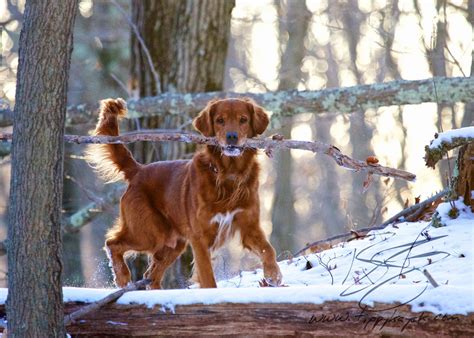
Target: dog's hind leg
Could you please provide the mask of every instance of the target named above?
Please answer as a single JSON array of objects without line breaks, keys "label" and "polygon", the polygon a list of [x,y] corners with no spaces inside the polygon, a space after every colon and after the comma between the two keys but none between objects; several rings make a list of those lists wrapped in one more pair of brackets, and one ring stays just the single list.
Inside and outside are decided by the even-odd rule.
[{"label": "dog's hind leg", "polygon": [[107,239],[105,243],[105,251],[107,252],[114,275],[114,281],[118,287],[123,287],[127,285],[131,280],[131,276],[130,271],[124,259],[124,254],[128,251],[133,249],[128,243],[127,239],[126,232],[121,230],[119,225],[118,225],[110,231],[107,235]]},{"label": "dog's hind leg", "polygon": [[145,271],[144,277],[151,280],[150,289],[161,289],[161,282],[164,274],[170,265],[179,257],[186,247],[186,242],[178,240],[174,248],[166,246],[155,252],[152,257],[150,266],[146,272]]}]

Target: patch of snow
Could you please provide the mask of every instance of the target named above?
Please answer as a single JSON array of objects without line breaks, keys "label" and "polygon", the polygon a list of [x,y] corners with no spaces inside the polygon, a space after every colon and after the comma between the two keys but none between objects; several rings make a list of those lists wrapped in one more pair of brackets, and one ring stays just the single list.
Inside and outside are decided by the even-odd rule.
[{"label": "patch of snow", "polygon": [[468,127],[451,130],[445,132],[439,133],[438,132],[438,137],[432,141],[429,147],[432,149],[438,148],[441,146],[442,142],[445,142],[450,143],[451,142],[453,138],[459,138],[461,137],[470,138],[474,139],[474,126],[470,127]]},{"label": "patch of snow", "polygon": [[[370,232],[365,238],[339,244],[331,249],[284,261],[279,263],[286,287],[259,287],[259,283],[263,278],[263,272],[260,268],[255,271],[244,271],[234,278],[218,281],[218,289],[195,289],[138,291],[128,292],[118,300],[118,304],[143,304],[149,307],[157,307],[163,311],[173,311],[177,305],[202,304],[208,305],[227,302],[236,303],[308,303],[321,304],[327,301],[356,301],[362,305],[404,303],[411,304],[413,311],[419,312],[424,311],[449,315],[474,313],[474,214],[460,200],[455,202],[460,214],[458,218],[452,220],[447,214],[451,207],[449,203],[440,204],[437,209],[446,226],[437,228],[432,227],[426,222],[405,222],[389,226],[385,229]],[[95,302],[116,290],[113,289],[93,289],[64,287],[64,301]],[[428,271],[439,287],[432,286],[422,271]],[[0,303],[6,302],[7,289],[0,289]]]},{"label": "patch of snow", "polygon": [[127,323],[119,322],[112,321],[108,321],[105,323],[113,325],[125,326],[129,325]]}]

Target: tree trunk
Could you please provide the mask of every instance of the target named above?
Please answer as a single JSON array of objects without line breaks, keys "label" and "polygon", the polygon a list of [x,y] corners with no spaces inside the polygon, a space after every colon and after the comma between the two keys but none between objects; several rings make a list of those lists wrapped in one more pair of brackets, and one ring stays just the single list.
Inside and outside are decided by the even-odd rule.
[{"label": "tree trunk", "polygon": [[[223,89],[224,70],[230,27],[231,12],[235,1],[225,1],[207,0],[203,1],[185,0],[177,0],[142,1],[132,0],[132,19],[148,49],[151,60],[151,64],[137,35],[132,32],[131,47],[131,79],[132,93],[137,97],[153,96],[165,92],[178,92],[182,93],[218,91]],[[134,154],[141,162],[150,162],[160,159],[173,159],[178,158],[191,149],[176,144],[152,145],[139,144],[133,147]],[[164,115],[163,117],[137,121],[140,128],[175,128],[189,122],[192,116],[185,114]]]},{"label": "tree trunk", "polygon": [[[165,92],[203,92],[223,90],[224,71],[228,40],[230,33],[231,12],[235,1],[199,0],[170,0],[146,1],[132,0],[132,19],[139,33],[139,37],[132,30],[131,47],[131,89],[135,97],[153,96]],[[191,145],[172,143],[139,143],[132,146],[133,155],[142,163],[148,163],[156,160],[181,158],[194,149]],[[135,119],[137,129],[163,128],[168,129],[188,124],[193,117],[189,114],[172,114],[166,113],[159,117]],[[185,256],[186,264],[175,264],[171,270],[173,276],[166,277],[164,283],[166,287],[184,286],[183,271],[178,271],[179,266],[184,267],[186,274],[190,272],[189,267],[192,258],[189,250]],[[143,43],[147,47],[151,61],[143,47]],[[140,278],[143,271],[136,271],[135,275]],[[143,270],[144,266],[142,258],[139,269]]]},{"label": "tree trunk", "polygon": [[21,33],[15,110],[14,117],[14,136],[12,154],[11,190],[9,203],[8,254],[8,285],[9,289],[7,302],[8,330],[9,337],[59,337],[64,335],[61,279],[62,267],[61,230],[60,224],[63,177],[63,139],[67,98],[67,84],[72,48],[73,27],[78,0],[74,1],[27,1],[24,14],[24,21]]},{"label": "tree trunk", "polygon": [[[307,8],[305,1],[288,1],[284,8],[279,0],[277,5],[282,13],[282,9],[286,10],[285,20],[280,25],[280,41],[284,45],[283,36],[288,33],[288,40],[281,57],[279,76],[280,82],[277,90],[285,90],[296,89],[301,79],[302,75],[301,71],[302,61],[306,51],[304,43],[311,14]],[[284,250],[294,251],[294,238],[295,228],[297,224],[296,213],[294,206],[294,197],[292,185],[292,159],[290,151],[278,151],[275,155],[275,168],[276,174],[274,196],[272,207],[272,230],[271,241],[278,253]],[[281,122],[285,125],[281,128],[280,133],[287,139],[291,138],[292,118],[290,117]]]},{"label": "tree trunk", "polygon": [[456,164],[457,170],[453,171],[456,173],[454,177],[452,177],[453,182],[453,192],[456,198],[459,197],[463,197],[464,204],[470,207],[472,212],[474,212],[474,200],[473,196],[474,188],[474,142],[460,148],[457,159]]}]

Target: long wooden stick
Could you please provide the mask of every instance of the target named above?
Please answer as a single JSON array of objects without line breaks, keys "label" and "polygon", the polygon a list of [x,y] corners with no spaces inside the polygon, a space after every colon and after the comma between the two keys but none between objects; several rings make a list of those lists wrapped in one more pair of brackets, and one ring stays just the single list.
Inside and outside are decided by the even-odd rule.
[{"label": "long wooden stick", "polygon": [[[284,140],[277,138],[264,138],[259,139],[248,139],[242,147],[247,148],[265,149],[267,154],[274,150],[281,149],[292,149],[307,150],[316,153],[322,153],[331,157],[340,166],[346,169],[359,172],[360,171],[382,176],[392,177],[410,181],[414,181],[417,176],[409,172],[384,166],[377,164],[373,164],[351,158],[340,151],[337,147],[317,141],[312,142],[308,141]],[[218,145],[217,139],[210,137],[205,137],[194,133],[170,132],[153,133],[149,132],[140,132],[117,136],[91,136],[65,135],[65,141],[70,143],[85,144],[122,144],[143,141],[152,141],[156,142],[171,141],[190,143],[214,145]],[[0,140],[9,141],[13,138],[11,133],[0,134]]]},{"label": "long wooden stick", "polygon": [[[401,217],[409,215],[416,211],[424,209],[428,205],[435,201],[441,197],[446,195],[449,191],[449,189],[444,189],[444,190],[425,200],[410,207],[403,210],[384,222],[378,226],[356,229],[357,234],[364,234],[374,230],[381,230],[385,228],[389,225],[399,220]],[[354,236],[354,231],[346,233],[337,235],[321,240],[316,241],[309,244],[292,255],[295,257],[301,254],[311,247],[325,243],[331,242],[338,239],[346,238]]]},{"label": "long wooden stick", "polygon": [[98,301],[97,301],[85,306],[78,310],[64,317],[64,324],[65,326],[69,325],[73,323],[78,319],[89,313],[93,312],[110,303],[115,301],[123,295],[124,293],[137,290],[144,289],[151,281],[148,279],[145,279],[129,284],[125,287],[117,291],[112,293]]}]

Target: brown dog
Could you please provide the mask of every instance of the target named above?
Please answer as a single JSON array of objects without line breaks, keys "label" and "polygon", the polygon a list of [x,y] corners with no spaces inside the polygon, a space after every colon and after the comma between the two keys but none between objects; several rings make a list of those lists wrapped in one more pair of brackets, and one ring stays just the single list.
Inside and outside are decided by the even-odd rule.
[{"label": "brown dog", "polygon": [[[89,160],[109,181],[123,177],[129,185],[120,202],[120,216],[115,226],[107,234],[106,245],[115,275],[115,282],[121,288],[130,281],[130,272],[124,260],[124,255],[127,251],[146,252],[152,256],[151,263],[144,276],[152,280],[151,288],[160,288],[163,275],[168,267],[175,261],[189,242],[193,251],[197,277],[201,287],[207,288],[216,287],[211,261],[211,252],[219,247],[236,232],[240,231],[243,246],[258,255],[262,260],[265,278],[271,283],[279,285],[282,278],[275,256],[275,251],[265,237],[259,223],[259,207],[258,184],[259,167],[256,161],[256,149],[240,148],[246,139],[263,133],[269,122],[267,115],[263,109],[250,99],[212,100],[194,121],[195,128],[206,136],[216,136],[220,146],[207,146],[197,152],[191,161],[162,161],[144,165],[137,163],[125,146],[120,144],[94,145],[88,153]],[[95,135],[119,135],[118,119],[126,114],[126,105],[122,99],[108,99],[102,101],[99,121],[95,130]]]}]

